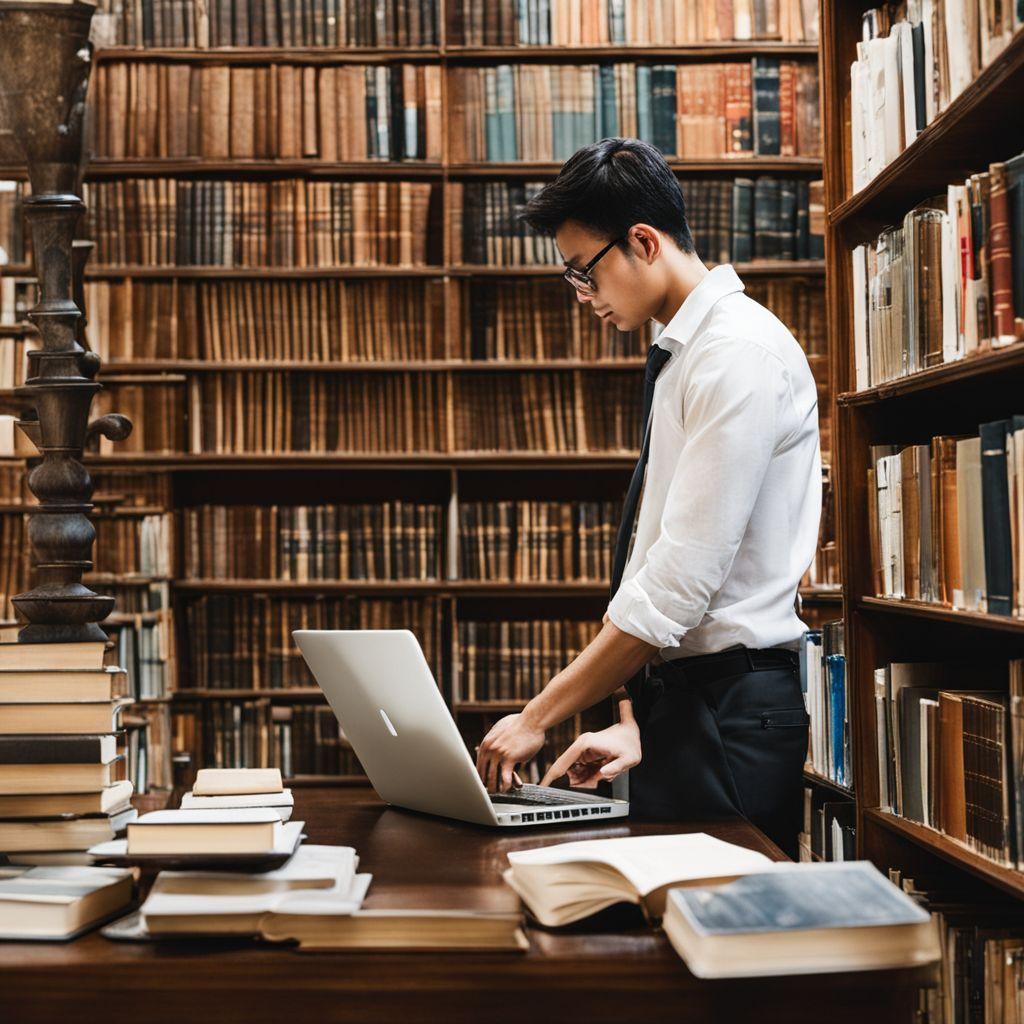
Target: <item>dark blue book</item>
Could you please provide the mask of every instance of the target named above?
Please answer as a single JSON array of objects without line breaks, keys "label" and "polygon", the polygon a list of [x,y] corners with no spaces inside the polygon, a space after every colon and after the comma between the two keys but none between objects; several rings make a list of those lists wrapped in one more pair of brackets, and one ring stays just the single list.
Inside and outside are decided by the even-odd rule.
[{"label": "dark blue book", "polygon": [[651,70],[652,117],[653,145],[664,155],[676,155],[676,111],[677,107],[676,88],[676,65],[655,65]]},{"label": "dark blue book", "polygon": [[979,425],[979,432],[981,440],[983,525],[987,598],[987,610],[990,614],[1010,615],[1012,608],[1012,583],[1013,577],[1010,515],[1006,452],[1006,439],[1010,421],[1000,420]]},{"label": "dark blue book", "polygon": [[888,880],[868,861],[778,865],[725,884],[670,889],[663,925],[668,939],[694,975],[707,978],[801,974],[918,966],[938,961],[940,952],[937,929],[928,912]]},{"label": "dark blue book", "polygon": [[736,178],[733,185],[731,234],[731,259],[733,263],[744,263],[752,261],[754,248],[754,183],[752,179]]},{"label": "dark blue book", "polygon": [[752,82],[754,106],[754,134],[755,154],[763,156],[780,155],[780,59],[775,57],[754,57],[752,63]]}]

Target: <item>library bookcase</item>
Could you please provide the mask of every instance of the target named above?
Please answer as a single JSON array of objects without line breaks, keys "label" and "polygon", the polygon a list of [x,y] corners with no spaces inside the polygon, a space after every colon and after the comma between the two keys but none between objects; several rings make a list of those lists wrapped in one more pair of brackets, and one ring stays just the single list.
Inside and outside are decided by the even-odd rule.
[{"label": "library bookcase", "polygon": [[874,670],[893,662],[932,661],[975,656],[1011,659],[1024,655],[1024,622],[1020,618],[956,610],[936,603],[876,598],[870,551],[868,473],[873,445],[921,444],[938,435],[976,434],[979,423],[1018,413],[1024,391],[1024,344],[1018,343],[923,370],[884,384],[857,390],[855,372],[852,249],[873,239],[919,203],[1024,149],[1024,33],[1018,31],[1003,51],[879,173],[859,191],[852,191],[851,126],[851,67],[861,35],[861,17],[873,4],[824,0],[820,7],[825,184],[827,213],[826,274],[835,401],[838,531],[853,754],[858,854],[923,886],[989,898],[1001,893],[1024,897],[1024,874],[990,860],[940,832],[880,809]]},{"label": "library bookcase", "polygon": [[[505,583],[460,579],[457,566],[459,504],[482,500],[621,501],[637,454],[633,446],[610,452],[502,452],[463,450],[445,452],[245,454],[134,451],[88,456],[99,490],[129,495],[137,488],[163,495],[163,509],[175,513],[200,505],[427,500],[442,508],[446,563],[438,580],[365,582],[191,577],[184,575],[183,529],[175,528],[169,589],[176,652],[168,696],[175,720],[175,752],[192,754],[194,767],[212,763],[212,751],[203,747],[203,724],[211,704],[258,701],[272,722],[279,707],[324,704],[312,680],[280,689],[199,687],[192,674],[195,638],[187,626],[190,605],[220,596],[272,602],[290,598],[324,601],[341,595],[356,601],[393,598],[435,602],[439,635],[434,670],[468,743],[475,743],[496,717],[522,706],[519,699],[470,700],[460,680],[459,622],[557,618],[598,624],[608,601],[604,580]],[[560,359],[479,360],[466,358],[454,305],[456,291],[487,280],[558,279],[558,266],[469,266],[450,259],[446,208],[441,210],[427,245],[433,256],[428,266],[233,267],[88,264],[87,281],[163,281],[175,286],[191,281],[429,280],[439,283],[444,297],[443,349],[430,359],[349,362],[159,359],[105,360],[101,372],[116,410],[120,384],[176,388],[181,392],[208,374],[262,374],[271,371],[347,376],[409,373],[438,379],[450,418],[460,382],[483,372],[510,379],[539,372],[573,379],[577,417],[581,393],[597,394],[608,373],[627,379],[638,394],[647,336],[633,338],[622,356],[600,360]],[[750,41],[655,47],[450,46],[445,43],[443,6],[439,46],[419,48],[228,48],[216,49],[109,47],[96,50],[97,69],[115,61],[266,67],[279,63],[320,67],[350,63],[435,65],[441,69],[442,124],[448,123],[449,77],[459,68],[535,62],[568,65],[594,61],[748,61],[759,54],[817,63],[817,44]],[[92,159],[86,174],[89,184],[161,176],[190,181],[272,181],[283,178],[329,181],[415,181],[435,184],[446,204],[452,183],[548,181],[558,172],[558,163],[455,163],[448,160],[449,140],[445,131],[441,161],[330,163],[314,159]],[[716,179],[767,174],[809,181],[821,178],[822,160],[808,157],[672,158],[670,164],[683,179]],[[791,280],[821,297],[824,262],[806,260],[739,263],[736,269],[747,282]],[[841,600],[835,589],[812,587],[801,591],[804,618],[812,625],[837,616]],[[831,403],[829,354],[810,356],[825,407]],[[346,774],[297,773],[291,782],[345,780]],[[608,708],[585,717],[586,728],[607,721]],[[120,583],[118,594],[152,580],[105,580]],[[547,758],[574,735],[568,731],[553,739]],[[4,268],[7,274],[31,271],[25,266]],[[181,397],[186,436],[188,409]]]}]

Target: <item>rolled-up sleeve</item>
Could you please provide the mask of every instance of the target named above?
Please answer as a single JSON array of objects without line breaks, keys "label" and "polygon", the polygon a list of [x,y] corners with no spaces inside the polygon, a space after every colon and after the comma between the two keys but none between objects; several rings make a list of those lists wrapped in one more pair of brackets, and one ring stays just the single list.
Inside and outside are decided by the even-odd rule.
[{"label": "rolled-up sleeve", "polygon": [[776,445],[780,412],[790,397],[788,374],[780,359],[754,340],[728,337],[711,340],[695,358],[682,399],[684,438],[666,497],[659,533],[635,574],[624,580],[608,606],[609,619],[620,629],[660,649],[678,647],[686,633],[698,625],[729,572],[745,532]]}]

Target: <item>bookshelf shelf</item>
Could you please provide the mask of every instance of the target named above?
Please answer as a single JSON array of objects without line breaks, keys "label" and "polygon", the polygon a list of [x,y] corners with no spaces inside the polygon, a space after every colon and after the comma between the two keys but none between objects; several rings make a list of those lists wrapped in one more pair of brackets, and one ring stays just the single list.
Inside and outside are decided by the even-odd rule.
[{"label": "bookshelf shelf", "polygon": [[808,587],[800,589],[799,593],[803,602],[807,604],[841,605],[843,600],[843,593],[841,588],[823,587]]},{"label": "bookshelf shelf", "polygon": [[[279,279],[291,278],[306,279],[364,278],[519,277],[557,277],[562,275],[564,268],[556,266],[492,266],[464,265],[412,267],[406,266],[262,267],[99,265],[87,269],[85,276],[89,281],[114,278]],[[761,261],[734,265],[737,272],[742,277],[823,276],[825,267],[824,261],[810,260],[794,261]]]},{"label": "bookshelf shelf", "polygon": [[[1024,32],[1018,32],[1001,54],[941,113],[931,122],[907,148],[858,193],[833,206],[829,213],[830,223],[854,232],[860,231],[859,239],[875,231],[879,221],[899,217],[918,202],[944,189],[951,182],[1006,156],[1008,140],[1020,137],[1024,129],[1024,106],[1019,102],[1024,90]],[[846,92],[848,87],[849,68],[847,64]]]},{"label": "bookshelf shelf", "polygon": [[588,60],[608,58],[667,59],[684,58],[689,61],[727,57],[749,57],[759,55],[770,55],[782,57],[817,57],[817,45],[812,43],[738,40],[687,44],[671,47],[607,45],[574,47],[570,50],[552,46],[505,46],[491,47],[469,46],[446,46],[442,52],[444,59],[451,63],[472,63],[488,60],[537,60],[546,61],[560,58],[563,62],[570,54],[572,60]]},{"label": "bookshelf shelf", "polygon": [[322,580],[300,581],[265,579],[183,579],[172,582],[173,589],[183,592],[291,592],[410,594],[493,596],[602,596],[608,594],[608,584],[594,581],[506,582],[454,580],[438,581],[355,581]]},{"label": "bookshelf shelf", "polygon": [[[560,163],[441,163],[412,160],[401,161],[328,162],[312,158],[282,159],[213,159],[198,157],[117,159],[98,157],[90,162],[85,174],[86,181],[132,176],[164,176],[215,175],[219,178],[248,177],[258,175],[290,177],[441,180],[445,175],[454,178],[522,178],[529,179],[554,177],[560,169]],[[782,174],[821,175],[821,159],[809,157],[767,157],[700,159],[669,158],[668,163],[678,174]],[[28,173],[23,166],[0,166],[0,178],[24,180]]]},{"label": "bookshelf shelf", "polygon": [[821,775],[809,768],[805,767],[803,771],[803,775],[806,782],[820,787],[829,790],[837,795],[847,799],[854,799],[854,793],[852,788],[844,786],[829,779]]},{"label": "bookshelf shelf", "polygon": [[185,61],[193,63],[231,63],[264,65],[270,63],[343,64],[393,60],[437,62],[442,52],[441,47],[350,47],[344,48],[312,47],[239,47],[195,48],[110,46],[96,49],[94,56],[95,61],[125,60],[138,61]]},{"label": "bookshelf shelf", "polygon": [[918,372],[914,374],[860,391],[841,393],[837,399],[840,405],[853,406],[866,406],[932,390],[950,393],[960,385],[973,385],[980,379],[992,374],[1016,373],[1024,369],[1024,344],[1017,343]]},{"label": "bookshelf shelf", "polygon": [[96,49],[96,61],[126,60],[137,61],[186,61],[194,63],[237,63],[244,64],[289,63],[323,64],[360,63],[397,60],[401,61],[471,63],[495,60],[537,60],[558,62],[613,58],[668,59],[684,58],[689,60],[768,55],[783,57],[816,57],[818,48],[812,43],[738,40],[667,47],[610,45],[566,49],[554,46],[525,46],[367,47],[330,48],[326,47],[224,47],[201,49],[194,48],[110,46]]},{"label": "bookshelf shelf", "polygon": [[110,456],[86,455],[85,464],[92,466],[127,467],[158,467],[169,472],[265,468],[282,469],[326,469],[353,468],[389,470],[413,467],[451,468],[472,467],[477,469],[506,468],[534,469],[541,468],[591,470],[633,468],[639,453],[574,453],[556,454],[540,452],[508,453],[421,453],[371,454],[355,453],[323,454],[299,452],[295,453],[257,454],[173,453],[169,454],[145,453]]},{"label": "bookshelf shelf", "polygon": [[973,874],[982,878],[1001,889],[1019,898],[1024,897],[1024,873],[991,860],[942,834],[928,827],[876,808],[863,809],[863,815],[866,822],[897,834],[953,864],[967,869]]},{"label": "bookshelf shelf", "polygon": [[866,612],[876,612],[987,630],[1017,634],[1024,636],[1024,619],[954,609],[926,602],[872,597],[863,597],[860,602],[860,608]]},{"label": "bookshelf shelf", "polygon": [[[263,360],[116,360],[104,362],[100,377],[152,373],[192,373],[234,371],[342,372],[346,373],[361,372],[521,372],[525,371],[634,370],[643,368],[645,360],[638,358],[599,360],[516,360],[346,361],[325,362],[288,360],[273,361]],[[811,365],[824,365],[829,357],[823,354],[812,354],[807,357]]]},{"label": "bookshelf shelf", "polygon": [[268,698],[272,700],[291,701],[323,700],[324,696],[319,687],[297,687],[276,689],[260,688],[241,689],[231,688],[216,688],[194,689],[182,688],[174,691],[171,695],[172,700],[185,702],[200,700],[247,699]]}]

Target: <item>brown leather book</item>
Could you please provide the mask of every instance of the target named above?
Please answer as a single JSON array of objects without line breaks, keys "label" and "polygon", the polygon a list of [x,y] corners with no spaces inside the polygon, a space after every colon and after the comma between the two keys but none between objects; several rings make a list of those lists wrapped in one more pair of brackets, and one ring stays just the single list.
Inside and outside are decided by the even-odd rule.
[{"label": "brown leather book", "polygon": [[229,144],[232,133],[230,113],[231,85],[230,66],[210,65],[202,69],[201,100],[201,155],[207,159],[221,159],[229,156]]},{"label": "brown leather book", "polygon": [[966,842],[966,809],[964,773],[963,732],[963,707],[960,693],[956,691],[939,691],[939,787],[938,800],[939,814],[938,827],[952,838]]},{"label": "brown leather book", "polygon": [[994,163],[989,166],[990,191],[989,198],[990,229],[988,247],[992,309],[993,345],[1003,345],[1016,341],[1014,317],[1012,252],[1009,202],[1006,177],[1006,164]]},{"label": "brown leather book", "polygon": [[942,554],[944,571],[942,582],[943,602],[952,606],[954,592],[961,590],[963,585],[959,538],[957,485],[957,446],[955,437],[939,437],[938,441],[941,451]]},{"label": "brown leather book", "polygon": [[779,73],[780,149],[780,156],[793,156],[796,152],[796,69],[793,61],[781,61]]},{"label": "brown leather book", "polygon": [[263,118],[264,114],[263,110],[255,111],[254,105],[256,69],[243,66],[232,66],[230,70],[230,129],[229,133],[231,157],[251,159],[256,156],[255,141],[255,117]]},{"label": "brown leather book", "polygon": [[918,473],[916,451],[914,446],[907,446],[900,451],[901,490],[902,500],[903,578],[903,587],[905,596],[910,599],[921,599],[920,581],[920,552],[921,548],[920,525],[921,497],[920,491],[921,483]]}]

